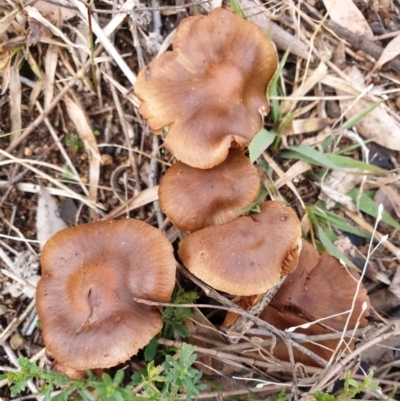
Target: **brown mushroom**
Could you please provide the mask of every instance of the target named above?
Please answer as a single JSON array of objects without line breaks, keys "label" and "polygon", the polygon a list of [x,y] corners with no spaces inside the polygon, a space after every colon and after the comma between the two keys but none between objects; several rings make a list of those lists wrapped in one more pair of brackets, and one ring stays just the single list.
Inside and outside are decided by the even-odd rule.
[{"label": "brown mushroom", "polygon": [[198,15],[184,19],[179,26],[173,40],[173,51],[169,51],[154,60],[139,73],[134,92],[142,102],[139,111],[147,121],[152,132],[159,134],[164,127],[169,127],[164,145],[182,162],[196,168],[212,168],[226,159],[230,146],[245,147],[262,127],[263,117],[269,110],[266,94],[267,87],[277,68],[277,55],[273,44],[259,27],[227,10],[219,8],[207,16]]},{"label": "brown mushroom", "polygon": [[[353,269],[346,269],[340,264],[339,260],[327,254],[320,256],[313,246],[304,240],[298,266],[294,272],[289,275],[269,305],[279,310],[296,309],[301,317],[309,321],[330,317],[321,322],[324,326],[336,330],[342,330],[349,314],[345,312],[350,310],[356,293],[357,281],[361,276]],[[366,289],[362,285],[357,296],[350,322],[348,329],[354,328],[358,320],[361,328],[367,324],[366,318],[370,309],[369,300]]]},{"label": "brown mushroom", "polygon": [[235,295],[251,295],[264,293],[278,282],[281,276],[288,274],[295,269],[298,259],[297,248],[301,235],[300,223],[294,211],[279,201],[269,201],[260,205],[261,212],[246,216],[242,216],[221,225],[208,227],[191,234],[180,242],[178,253],[183,263],[190,272],[200,279],[214,288]]},{"label": "brown mushroom", "polygon": [[[299,326],[308,323],[308,321],[301,318],[301,317],[291,314],[286,311],[281,312],[268,305],[260,315],[259,317],[277,328],[283,331],[291,327]],[[335,339],[330,339],[311,342],[303,342],[300,344],[328,362],[339,342],[339,338]],[[298,328],[295,333],[306,334],[307,336],[329,334],[333,332],[317,324],[314,324],[307,328]],[[292,348],[294,359],[297,363],[301,363],[310,366],[322,366],[313,359],[295,348]],[[272,351],[272,355],[276,358],[285,361],[289,361],[289,357],[286,344],[281,343],[277,343]],[[354,343],[350,341],[349,350],[354,350]],[[342,350],[346,349],[346,345],[342,344],[340,348]],[[348,342],[348,337],[345,341]]]},{"label": "brown mushroom", "polygon": [[180,162],[173,165],[161,180],[159,188],[159,199],[162,210],[176,227],[183,232],[193,232],[212,225],[222,224],[237,217],[240,210],[254,203],[259,192],[260,182],[257,171],[250,161],[241,151],[232,149],[224,162],[211,169],[197,169]]},{"label": "brown mushroom", "polygon": [[[296,332],[309,335],[334,333],[366,326],[370,307],[366,289],[361,285],[360,290],[357,295],[357,282],[360,278],[359,274],[351,269],[345,269],[336,258],[329,255],[319,255],[312,245],[303,240],[302,250],[296,270],[289,275],[268,306],[259,316],[279,329],[284,330],[320,320],[308,327],[296,329]],[[339,343],[340,338],[308,343],[301,344],[328,362]],[[319,366],[315,361],[294,349],[295,361],[314,366]],[[273,351],[274,356],[280,359],[289,360],[285,344],[278,344]],[[346,328],[346,323],[355,298],[354,309]],[[345,338],[350,350],[354,348],[354,343]],[[341,344],[341,350],[346,348],[346,344]]]},{"label": "brown mushroom", "polygon": [[42,277],[38,284],[36,304],[46,347],[56,360],[67,367],[79,370],[110,367],[127,360],[147,344],[162,328],[162,319],[156,307],[134,302],[135,297],[154,301],[165,302],[169,300],[175,284],[175,263],[172,246],[159,230],[135,218],[117,221],[105,221],[81,225],[60,231],[45,244],[41,257]]}]

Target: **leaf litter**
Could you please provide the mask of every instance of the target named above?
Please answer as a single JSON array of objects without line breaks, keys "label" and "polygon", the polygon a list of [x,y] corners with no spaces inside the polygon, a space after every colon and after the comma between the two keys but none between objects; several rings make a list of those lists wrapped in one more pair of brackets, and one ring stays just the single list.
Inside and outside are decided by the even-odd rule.
[{"label": "leaf litter", "polygon": [[[97,17],[92,26],[95,37],[94,47],[82,39],[88,31],[88,12],[83,3],[71,0],[69,9],[41,1],[19,9],[13,0],[0,1],[0,222],[1,306],[1,336],[4,353],[0,355],[1,367],[12,367],[13,355],[26,355],[44,365],[46,360],[39,328],[23,329],[23,341],[16,341],[22,324],[35,322],[31,299],[39,272],[37,259],[42,241],[67,225],[61,218],[58,202],[66,198],[75,199],[77,205],[76,218],[79,224],[103,218],[136,217],[157,225],[155,202],[158,198],[158,185],[150,186],[150,172],[160,178],[173,159],[165,149],[155,145],[137,110],[138,101],[131,92],[142,58],[148,62],[154,55],[147,51],[146,39],[152,32],[151,22],[156,13],[161,16],[165,51],[170,43],[170,34],[182,18],[195,12],[192,7],[177,3],[177,9],[163,2],[153,9],[137,11],[148,7],[135,1],[122,2],[121,10],[100,0],[93,1],[91,14]],[[284,200],[295,208],[312,241],[322,248],[352,260],[357,253],[365,259],[368,253],[368,241],[345,233],[346,224],[375,235],[376,241],[390,235],[371,257],[370,263],[379,266],[378,280],[364,279],[372,299],[383,293],[383,298],[398,297],[398,278],[400,250],[398,186],[400,160],[399,81],[391,66],[398,54],[398,36],[382,40],[376,35],[377,25],[385,35],[398,29],[399,6],[394,2],[391,8],[380,7],[375,14],[359,2],[347,1],[335,8],[335,2],[326,0],[317,8],[313,1],[300,8],[290,2],[271,2],[266,6],[257,1],[246,0],[240,3],[246,15],[271,35],[278,48],[284,51],[290,47],[290,54],[282,69],[279,92],[273,100],[280,108],[281,121],[266,120],[267,139],[263,138],[252,152],[270,195]],[[219,329],[220,310],[213,316],[200,309],[193,313],[192,341],[201,336],[196,352],[214,351],[213,357],[200,360],[210,372],[228,375],[221,383],[224,396],[252,393],[252,383],[232,380],[231,369],[238,376],[258,378],[272,377],[281,384],[292,384],[291,366],[277,361],[267,364],[265,350],[275,342],[273,336],[265,346],[257,335],[250,335],[243,344],[231,346],[224,343],[225,333]],[[393,301],[388,305],[379,302],[365,334],[360,334],[358,348],[346,359],[355,379],[363,380],[355,362],[362,348],[361,358],[380,373],[382,391],[373,394],[382,400],[400,380],[398,372],[390,364],[385,346],[399,348],[399,304]],[[328,381],[343,377],[336,363],[327,369],[305,367],[297,379],[300,384],[326,390]],[[372,140],[390,150],[391,169],[363,169],[361,163],[372,164],[365,152]],[[370,38],[381,49],[380,56],[372,56],[352,43]],[[117,183],[125,197],[116,198],[112,172],[121,165],[129,166]],[[374,226],[380,202],[393,206],[374,232]],[[331,21],[349,29],[352,35],[343,36],[329,28]],[[335,64],[334,54],[339,42],[344,43],[343,64]],[[230,299],[206,290],[218,305],[229,305]],[[163,227],[169,238],[180,236],[164,218]],[[317,224],[306,210],[322,204]],[[190,290],[201,288],[201,283],[181,280]],[[0,384],[1,398],[10,399],[6,383]],[[144,362],[136,358],[127,368],[134,371]],[[285,119],[291,117],[284,132],[276,132]],[[110,88],[114,89],[118,100],[118,112]],[[205,389],[203,397],[212,397],[213,389]],[[350,240],[354,245],[345,249],[340,245]],[[51,16],[44,11],[41,6],[51,8]],[[76,16],[82,18],[81,27],[77,26]],[[112,77],[107,71],[106,63],[111,65]],[[31,47],[22,51],[29,39]],[[291,158],[280,157],[290,151]],[[38,190],[38,179],[44,184]],[[324,208],[336,216],[328,215]]]}]

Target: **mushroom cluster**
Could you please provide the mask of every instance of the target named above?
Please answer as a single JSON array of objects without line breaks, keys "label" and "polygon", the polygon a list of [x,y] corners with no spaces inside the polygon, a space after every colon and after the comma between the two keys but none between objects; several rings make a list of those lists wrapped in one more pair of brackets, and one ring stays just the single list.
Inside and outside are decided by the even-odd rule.
[{"label": "mushroom cluster", "polygon": [[173,39],[173,49],[154,60],[140,72],[135,87],[135,93],[141,101],[140,112],[154,134],[166,132],[165,145],[178,160],[167,172],[160,182],[159,197],[161,208],[176,228],[190,235],[180,242],[178,253],[185,267],[196,276],[216,289],[235,295],[263,294],[276,285],[280,278],[295,270],[298,259],[298,247],[301,236],[300,222],[292,209],[286,207],[280,202],[266,202],[260,205],[260,213],[240,216],[241,212],[256,202],[261,182],[256,169],[242,151],[262,127],[264,115],[270,110],[266,94],[269,83],[277,68],[277,55],[273,44],[259,27],[227,10],[218,8],[207,16],[188,17],[179,26]]},{"label": "mushroom cluster", "polygon": [[168,303],[175,284],[175,262],[172,246],[159,230],[139,220],[133,219],[116,221],[104,221],[80,225],[60,231],[47,241],[41,255],[42,277],[38,284],[36,300],[37,311],[40,319],[46,348],[59,364],[71,369],[81,370],[112,367],[127,360],[147,344],[162,329],[162,319],[156,307],[135,302],[134,298]]},{"label": "mushroom cluster", "polygon": [[[200,15],[184,19],[177,29],[173,42],[173,49],[154,60],[140,72],[135,87],[135,93],[141,101],[140,112],[154,134],[166,133],[164,145],[179,160],[168,170],[160,182],[159,197],[161,207],[175,227],[189,235],[179,243],[178,255],[186,268],[197,277],[217,290],[242,297],[244,303],[253,304],[261,299],[264,294],[275,290],[282,277],[287,276],[287,281],[261,316],[283,330],[296,322],[308,321],[348,309],[348,298],[329,302],[337,308],[328,313],[314,292],[308,292],[304,277],[312,283],[319,275],[342,281],[343,271],[336,266],[333,273],[325,272],[325,263],[333,263],[331,259],[313,253],[306,242],[300,269],[296,270],[302,245],[300,223],[294,211],[281,202],[273,201],[261,203],[260,212],[240,216],[241,212],[256,202],[260,184],[257,171],[244,154],[244,149],[262,127],[263,117],[269,110],[266,94],[268,85],[277,68],[277,56],[274,46],[260,28],[229,11],[219,8],[206,16]],[[318,327],[320,334],[343,329],[342,316],[329,319]],[[297,308],[300,312],[283,321],[279,316]],[[316,311],[306,310],[306,299],[318,306]],[[292,291],[303,293],[303,298],[291,302]],[[312,271],[303,272],[304,265],[310,267]],[[359,311],[359,301],[354,311],[355,316]],[[350,294],[354,286],[348,286]],[[360,300],[367,295],[363,291]],[[312,262],[305,258],[311,255]],[[356,327],[352,322],[348,327]]]}]

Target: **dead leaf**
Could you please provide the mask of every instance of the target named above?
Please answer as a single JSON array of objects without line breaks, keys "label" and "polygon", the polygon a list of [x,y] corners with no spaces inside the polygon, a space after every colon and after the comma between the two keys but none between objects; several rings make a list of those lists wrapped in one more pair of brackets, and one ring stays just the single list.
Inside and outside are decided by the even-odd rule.
[{"label": "dead leaf", "polygon": [[371,74],[381,67],[386,63],[390,61],[394,58],[400,54],[400,35],[398,35],[388,43],[388,44],[383,51],[381,55],[375,64],[370,74]]},{"label": "dead leaf", "polygon": [[43,37],[47,37],[51,33],[50,29],[46,27],[42,24],[36,20],[32,18],[28,18],[29,30],[28,42],[28,46],[35,46]]},{"label": "dead leaf", "polygon": [[98,185],[99,184],[101,156],[98,149],[96,140],[85,113],[83,109],[69,97],[65,97],[64,100],[67,108],[68,114],[75,127],[80,138],[83,142],[87,151],[88,151],[90,160],[89,179],[89,199],[94,202],[96,202]]},{"label": "dead leaf", "polygon": [[389,212],[390,214],[393,210],[400,219],[400,197],[398,188],[387,185],[382,185],[377,192],[374,199],[378,204],[383,203],[385,211]]},{"label": "dead leaf", "polygon": [[283,134],[287,136],[292,135],[297,135],[306,133],[310,133],[323,130],[331,125],[332,123],[331,119],[327,118],[319,118],[315,117],[315,118],[310,117],[305,119],[297,119],[293,120],[290,124],[288,124],[283,133]]},{"label": "dead leaf", "polygon": [[370,27],[363,15],[354,3],[353,0],[323,0],[323,2],[331,19],[336,23],[344,27],[357,35],[362,36],[368,39],[373,39],[374,36]]},{"label": "dead leaf", "polygon": [[61,214],[59,209],[59,205],[55,198],[51,195],[48,189],[41,184],[40,186],[36,221],[37,237],[40,243],[42,249],[46,241],[56,233],[61,230],[68,227],[67,225],[61,217]]},{"label": "dead leaf", "polygon": [[354,175],[349,171],[343,172],[345,171],[334,170],[324,182],[321,187],[322,191],[318,198],[326,202],[326,206],[328,210],[333,208],[337,202],[341,203],[350,210],[355,211],[354,205],[350,198],[346,194],[352,189],[356,187],[362,181],[362,177],[359,173],[359,170],[354,171]]},{"label": "dead leaf", "polygon": [[[359,134],[368,139],[370,139],[382,146],[390,149],[400,151],[400,123],[386,111],[382,103],[372,111],[359,122],[355,126]],[[343,113],[348,121],[363,113],[376,104],[371,100],[364,97],[356,100],[340,99],[340,105]],[[363,74],[354,66],[346,73],[354,84],[360,88],[365,88]],[[335,88],[339,96],[347,94],[347,93]]]},{"label": "dead leaf", "polygon": [[55,4],[41,0],[40,0],[35,3],[33,7],[37,9],[43,16],[48,19],[55,24],[61,17],[61,21],[65,21],[72,18],[76,16],[76,12],[74,9],[63,6],[61,7]]}]

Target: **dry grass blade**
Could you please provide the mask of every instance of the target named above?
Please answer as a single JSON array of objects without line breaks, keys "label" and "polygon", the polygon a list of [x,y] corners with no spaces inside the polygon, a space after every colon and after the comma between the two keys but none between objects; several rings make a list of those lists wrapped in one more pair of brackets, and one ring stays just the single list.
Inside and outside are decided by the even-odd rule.
[{"label": "dry grass blade", "polygon": [[316,84],[322,80],[324,76],[326,76],[328,72],[328,66],[324,63],[320,63],[318,67],[313,71],[310,74],[302,83],[302,85],[295,90],[289,98],[288,98],[282,103],[281,108],[282,113],[287,113],[295,108],[297,101],[291,99],[295,99],[303,96],[311,90]]},{"label": "dry grass blade", "polygon": [[16,15],[19,11],[20,10],[16,9],[7,14],[1,19],[0,20],[0,36],[2,36],[8,29],[13,22],[16,16]]},{"label": "dry grass blade", "polygon": [[305,208],[305,206],[303,201],[301,197],[296,188],[292,182],[285,174],[269,155],[264,152],[263,155],[264,158],[269,165],[278,175],[282,181],[284,183],[292,190],[298,199],[302,207]]},{"label": "dry grass blade", "polygon": [[86,23],[89,24],[88,19],[88,13],[91,19],[91,25],[93,32],[97,37],[99,41],[104,47],[104,48],[112,58],[115,63],[119,66],[132,85],[134,85],[136,81],[136,77],[125,61],[118,52],[107,36],[106,36],[96,20],[92,17],[87,8],[82,2],[75,0],[70,0],[71,4],[78,8],[81,16]]},{"label": "dry grass blade", "polygon": [[96,203],[100,172],[101,155],[98,149],[96,140],[85,113],[80,105],[74,102],[70,97],[66,97],[64,101],[66,105],[68,112],[70,118],[74,124],[77,132],[84,144],[90,156],[89,179],[89,199],[94,203]]}]

